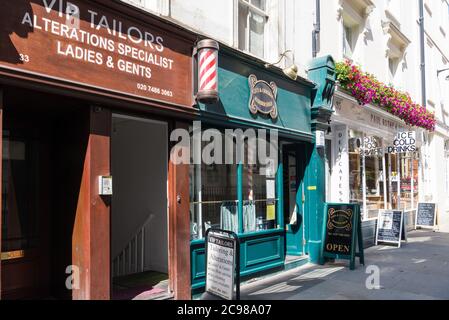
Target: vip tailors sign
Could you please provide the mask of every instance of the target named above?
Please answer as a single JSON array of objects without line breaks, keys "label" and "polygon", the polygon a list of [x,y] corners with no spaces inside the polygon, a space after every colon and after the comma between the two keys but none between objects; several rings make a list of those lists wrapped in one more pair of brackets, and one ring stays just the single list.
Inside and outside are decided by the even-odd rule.
[{"label": "vip tailors sign", "polygon": [[17,71],[25,72],[33,76],[44,76],[66,81],[78,87],[88,86],[138,97],[159,100],[175,104],[191,106],[191,52],[193,44],[179,36],[175,35],[161,27],[162,23],[149,15],[145,17],[145,21],[126,16],[111,8],[112,4],[102,6],[87,0],[16,0],[2,2],[2,9],[0,13],[0,72]]},{"label": "vip tailors sign", "polygon": [[236,240],[214,231],[210,231],[207,236],[206,279],[206,291],[212,294],[227,300],[233,300],[234,296],[235,276],[235,257],[237,248],[236,247]]},{"label": "vip tailors sign", "polygon": [[393,146],[390,146],[386,149],[388,149],[388,153],[401,153],[414,152],[417,150],[416,143],[416,132],[398,132],[393,142]]}]

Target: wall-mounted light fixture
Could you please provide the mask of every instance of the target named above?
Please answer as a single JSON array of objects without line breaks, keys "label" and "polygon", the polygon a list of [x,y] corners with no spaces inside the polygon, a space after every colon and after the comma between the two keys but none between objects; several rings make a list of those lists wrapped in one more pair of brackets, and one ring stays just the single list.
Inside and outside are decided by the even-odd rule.
[{"label": "wall-mounted light fixture", "polygon": [[[283,68],[283,73],[291,79],[294,80],[296,80],[298,76],[298,72],[299,70],[297,65],[296,64],[292,64],[292,65],[284,69]],[[270,68],[268,67],[273,66],[278,64],[283,60],[281,59],[285,58],[287,53],[291,53],[293,61],[295,60],[294,58],[294,54],[292,50],[286,50],[285,52],[281,54],[279,59],[277,62],[268,64],[269,63],[265,64],[265,68]]]},{"label": "wall-mounted light fixture", "polygon": [[219,45],[217,41],[209,39],[205,39],[198,42],[196,49],[198,62],[198,85],[197,100],[202,103],[209,104],[215,103],[219,100],[218,87],[218,57]]},{"label": "wall-mounted light fixture", "polygon": [[[445,68],[445,69],[438,70],[437,73],[437,77],[439,77],[440,73],[447,71],[449,71],[449,68]],[[449,81],[449,75],[444,79]]]}]

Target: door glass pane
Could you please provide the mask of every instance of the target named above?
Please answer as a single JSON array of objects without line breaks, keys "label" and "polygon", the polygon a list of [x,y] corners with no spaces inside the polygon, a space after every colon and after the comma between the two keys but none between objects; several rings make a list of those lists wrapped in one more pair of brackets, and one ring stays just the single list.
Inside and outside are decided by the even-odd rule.
[{"label": "door glass pane", "polygon": [[297,189],[298,174],[297,169],[297,161],[296,152],[292,151],[284,152],[284,177],[283,175],[284,183],[284,218],[285,224],[289,224],[291,225],[297,223],[297,209],[296,198],[298,190]]},{"label": "door glass pane", "polygon": [[37,239],[37,224],[35,211],[34,182],[34,166],[36,163],[31,150],[32,143],[23,138],[16,138],[10,137],[8,132],[3,132],[3,161],[2,184],[2,251],[22,250],[35,247]]}]

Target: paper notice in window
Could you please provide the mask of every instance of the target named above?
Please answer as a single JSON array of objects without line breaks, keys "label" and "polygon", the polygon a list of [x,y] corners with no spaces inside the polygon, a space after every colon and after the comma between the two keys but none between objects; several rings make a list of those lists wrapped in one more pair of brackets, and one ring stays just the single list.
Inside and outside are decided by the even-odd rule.
[{"label": "paper notice in window", "polygon": [[266,181],[267,199],[275,199],[275,180],[269,179]]},{"label": "paper notice in window", "polygon": [[275,204],[267,204],[267,216],[266,220],[269,221],[275,220]]}]

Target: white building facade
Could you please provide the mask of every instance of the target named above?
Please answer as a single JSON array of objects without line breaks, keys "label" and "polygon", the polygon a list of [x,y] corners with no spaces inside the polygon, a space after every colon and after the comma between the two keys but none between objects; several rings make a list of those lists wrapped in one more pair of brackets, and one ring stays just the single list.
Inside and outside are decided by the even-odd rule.
[{"label": "white building facade", "polygon": [[[283,52],[291,51],[278,66],[285,67],[293,63],[299,66],[299,73],[304,75],[307,69],[307,63],[314,56],[332,55],[337,62],[348,59],[383,82],[409,94],[415,102],[425,104],[428,110],[436,113],[437,123],[435,132],[429,133],[423,129],[407,126],[403,121],[374,105],[360,106],[354,98],[342,90],[337,90],[334,103],[335,111],[332,122],[332,130],[326,135],[327,175],[327,200],[331,202],[360,202],[364,220],[376,219],[379,209],[401,209],[407,212],[411,224],[418,202],[433,202],[437,204],[439,230],[449,232],[449,12],[447,0],[263,0],[122,0],[188,28],[271,63],[276,62]],[[403,131],[415,131],[418,151],[404,154],[387,154],[383,149],[391,144],[396,134]],[[422,55],[422,44],[421,21],[424,27],[423,35],[424,55]],[[422,68],[425,68],[425,89],[422,84]]]}]

